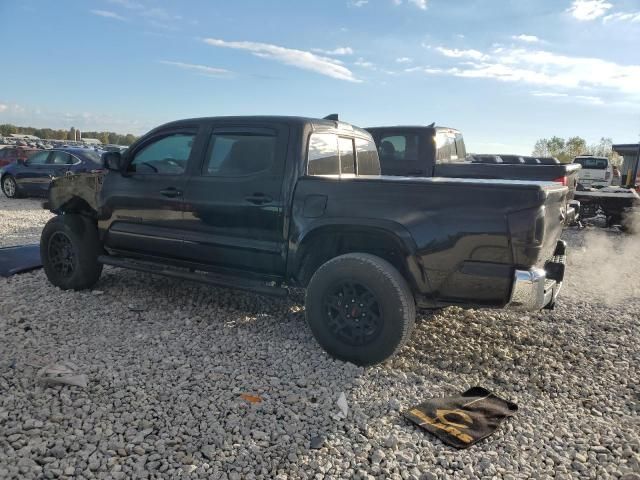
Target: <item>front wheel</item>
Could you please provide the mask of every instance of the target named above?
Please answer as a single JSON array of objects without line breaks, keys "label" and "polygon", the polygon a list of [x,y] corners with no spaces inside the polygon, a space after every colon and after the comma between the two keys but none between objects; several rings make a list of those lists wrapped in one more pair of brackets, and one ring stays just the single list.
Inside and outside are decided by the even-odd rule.
[{"label": "front wheel", "polygon": [[5,175],[2,180],[2,190],[6,197],[11,198],[16,198],[18,195],[17,185],[15,179],[10,175]]},{"label": "front wheel", "polygon": [[70,289],[80,290],[92,287],[98,280],[101,274],[103,266],[97,260],[101,250],[97,229],[95,224],[87,218],[72,214],[68,215],[57,216],[48,221],[43,230],[41,237],[40,248],[41,258],[46,275],[52,284],[64,290]]},{"label": "front wheel", "polygon": [[363,366],[382,362],[397,353],[410,337],[415,321],[415,301],[409,286],[398,270],[385,260],[369,254],[352,253],[339,256],[322,265],[313,276],[307,288],[305,303],[307,321],[317,341],[331,356]]}]

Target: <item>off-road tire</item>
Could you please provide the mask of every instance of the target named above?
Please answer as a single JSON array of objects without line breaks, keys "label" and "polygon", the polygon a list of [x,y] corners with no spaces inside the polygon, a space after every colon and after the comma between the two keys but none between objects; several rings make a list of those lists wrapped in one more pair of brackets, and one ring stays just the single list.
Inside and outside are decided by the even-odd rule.
[{"label": "off-road tire", "polygon": [[[103,267],[97,260],[102,251],[95,222],[83,216],[74,214],[66,214],[57,216],[48,221],[42,232],[40,244],[41,259],[48,279],[54,285],[64,290],[81,290],[93,287],[100,277]],[[64,262],[59,260],[64,256]],[[61,250],[65,254],[60,254]]]},{"label": "off-road tire", "polygon": [[[1,188],[3,192],[6,197],[11,199],[20,198],[20,193],[15,179],[12,175],[8,174],[1,178]],[[11,194],[11,189],[4,183],[6,182],[12,182],[13,188]]]},{"label": "off-road tire", "polygon": [[[384,361],[394,355],[406,344],[413,330],[416,312],[415,299],[408,284],[395,267],[385,260],[370,254],[360,253],[348,253],[334,258],[323,264],[314,274],[306,290],[305,306],[307,322],[314,336],[323,349],[336,358],[362,366],[373,365]],[[359,285],[375,299],[378,315],[374,315],[378,333],[362,340],[362,344],[355,344],[351,338],[346,340],[330,326],[335,324],[339,309],[332,299],[336,298],[335,292],[341,284],[352,285]],[[347,337],[351,336],[351,328],[339,328]],[[356,318],[362,313],[357,306],[350,319]],[[342,321],[354,321],[340,317]],[[347,309],[346,303],[341,304]],[[344,298],[341,291],[340,298]]]}]

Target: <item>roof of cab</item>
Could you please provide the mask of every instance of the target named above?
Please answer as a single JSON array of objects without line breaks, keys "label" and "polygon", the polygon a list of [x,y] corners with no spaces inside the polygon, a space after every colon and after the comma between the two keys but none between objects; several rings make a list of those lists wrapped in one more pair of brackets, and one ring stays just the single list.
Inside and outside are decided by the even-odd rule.
[{"label": "roof of cab", "polygon": [[153,131],[169,127],[176,127],[185,126],[191,124],[222,122],[239,122],[260,123],[282,123],[290,125],[309,125],[318,130],[327,129],[333,129],[356,132],[362,135],[369,136],[368,132],[361,128],[342,121],[296,116],[275,116],[225,116],[203,117],[177,120],[158,126]]}]

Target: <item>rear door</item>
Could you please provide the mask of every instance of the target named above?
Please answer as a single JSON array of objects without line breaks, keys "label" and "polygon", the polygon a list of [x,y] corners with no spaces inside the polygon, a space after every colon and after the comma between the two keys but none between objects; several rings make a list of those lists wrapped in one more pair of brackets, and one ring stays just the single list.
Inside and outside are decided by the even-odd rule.
[{"label": "rear door", "polygon": [[114,249],[160,257],[181,259],[182,255],[182,242],[184,223],[184,201],[183,194],[186,184],[187,163],[198,156],[198,128],[192,128],[177,128],[160,131],[145,139],[126,155],[125,160],[127,165],[125,174],[111,173],[106,176],[102,191],[104,206],[110,218],[101,224],[101,229],[106,230],[105,242],[106,246]]},{"label": "rear door", "polygon": [[260,125],[246,124],[229,126],[215,125],[211,127],[203,161],[192,173],[185,193],[185,255],[188,259],[213,266],[269,274],[283,274],[285,265],[285,245],[283,231],[284,212],[283,177],[286,162],[289,131],[288,126]]}]

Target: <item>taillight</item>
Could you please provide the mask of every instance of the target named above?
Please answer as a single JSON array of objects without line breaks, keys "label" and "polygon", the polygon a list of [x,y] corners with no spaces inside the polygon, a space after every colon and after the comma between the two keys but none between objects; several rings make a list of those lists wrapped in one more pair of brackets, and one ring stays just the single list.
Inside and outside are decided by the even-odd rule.
[{"label": "taillight", "polygon": [[553,182],[558,183],[559,183],[563,186],[568,186],[568,177],[566,176],[561,176],[563,177],[559,177],[553,180]]}]

